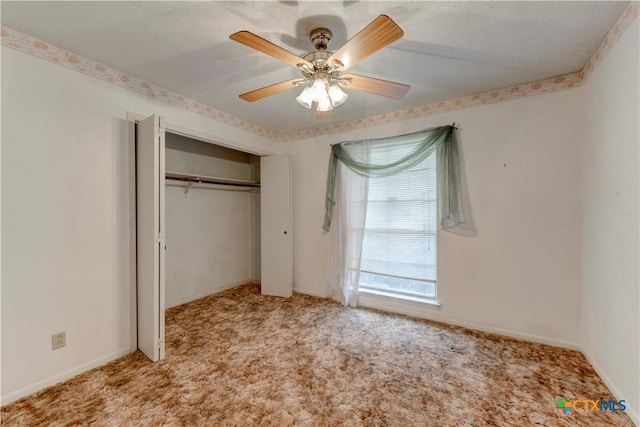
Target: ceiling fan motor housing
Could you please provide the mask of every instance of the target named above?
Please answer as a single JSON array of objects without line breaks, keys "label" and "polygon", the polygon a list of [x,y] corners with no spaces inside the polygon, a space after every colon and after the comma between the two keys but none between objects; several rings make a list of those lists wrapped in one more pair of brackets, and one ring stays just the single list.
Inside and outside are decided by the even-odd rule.
[{"label": "ceiling fan motor housing", "polygon": [[328,46],[331,41],[332,37],[332,33],[329,29],[325,28],[316,28],[309,33],[310,40],[312,44],[316,50],[323,51],[327,50]]},{"label": "ceiling fan motor housing", "polygon": [[305,74],[312,75],[315,71],[324,70],[329,68],[326,60],[330,57],[332,53],[327,51],[315,51],[309,53],[302,58],[312,63],[314,67],[313,70],[308,70],[302,69],[303,74],[307,77],[310,77]]}]

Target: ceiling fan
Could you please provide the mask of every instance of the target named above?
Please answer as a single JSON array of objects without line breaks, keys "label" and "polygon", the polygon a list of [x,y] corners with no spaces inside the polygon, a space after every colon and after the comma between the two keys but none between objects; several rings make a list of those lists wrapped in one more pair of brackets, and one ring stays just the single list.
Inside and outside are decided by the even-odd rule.
[{"label": "ceiling fan", "polygon": [[315,105],[317,118],[327,117],[333,108],[345,102],[348,96],[341,88],[347,88],[397,99],[402,98],[411,87],[404,84],[353,74],[342,73],[372,54],[402,37],[404,32],[392,19],[385,15],[380,15],[335,52],[326,51],[333,35],[328,28],[316,28],[309,33],[310,41],[316,50],[301,57],[249,31],[241,31],[230,35],[230,39],[266,54],[299,69],[303,77],[281,82],[239,95],[241,99],[251,102],[300,86],[306,87],[296,99],[304,107],[310,109]]}]

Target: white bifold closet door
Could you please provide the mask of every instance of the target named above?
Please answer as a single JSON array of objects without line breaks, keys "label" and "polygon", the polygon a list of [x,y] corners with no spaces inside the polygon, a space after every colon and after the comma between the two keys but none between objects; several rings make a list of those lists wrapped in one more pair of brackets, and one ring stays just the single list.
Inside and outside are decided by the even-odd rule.
[{"label": "white bifold closet door", "polygon": [[140,122],[136,129],[136,167],[137,227],[137,336],[138,348],[154,362],[163,359],[165,355],[164,339],[165,335],[165,295],[165,175],[165,137],[163,119],[155,115]]},{"label": "white bifold closet door", "polygon": [[267,156],[261,158],[260,170],[261,176],[260,206],[261,214],[261,294],[285,297],[290,297],[292,293],[292,260],[291,237],[291,207],[290,162],[288,156]]},{"label": "white bifold closet door", "polygon": [[[165,203],[165,127],[163,118],[154,115],[138,123],[136,129],[137,268],[137,321],[138,349],[155,362],[165,357]],[[292,295],[290,171],[289,156],[268,156],[261,158],[261,278],[263,294],[287,297]]]}]

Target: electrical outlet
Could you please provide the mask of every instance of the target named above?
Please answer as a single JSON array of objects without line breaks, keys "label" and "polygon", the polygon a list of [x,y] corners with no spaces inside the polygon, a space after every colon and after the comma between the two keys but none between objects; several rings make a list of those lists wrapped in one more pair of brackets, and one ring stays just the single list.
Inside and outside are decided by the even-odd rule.
[{"label": "electrical outlet", "polygon": [[55,350],[66,346],[66,332],[62,332],[51,335],[52,350]]}]

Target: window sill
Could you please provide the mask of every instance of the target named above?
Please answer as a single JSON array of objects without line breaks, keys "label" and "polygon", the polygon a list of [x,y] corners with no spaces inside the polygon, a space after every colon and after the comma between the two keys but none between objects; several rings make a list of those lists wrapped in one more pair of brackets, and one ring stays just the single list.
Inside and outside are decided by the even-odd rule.
[{"label": "window sill", "polygon": [[370,299],[399,303],[409,303],[410,305],[430,308],[439,309],[441,306],[438,300],[434,298],[409,296],[396,294],[395,293],[369,289],[358,289],[360,300],[363,296],[365,301],[362,301],[363,305],[368,306],[365,300]]}]

